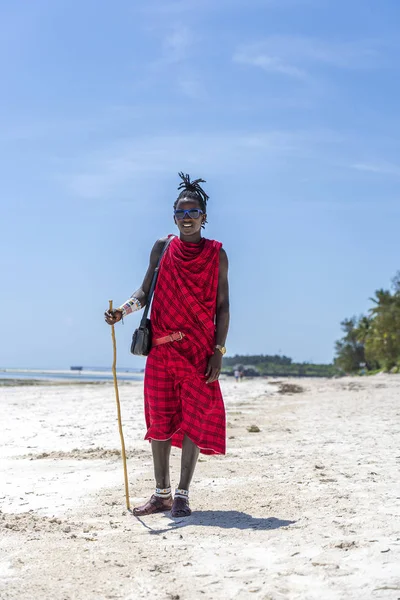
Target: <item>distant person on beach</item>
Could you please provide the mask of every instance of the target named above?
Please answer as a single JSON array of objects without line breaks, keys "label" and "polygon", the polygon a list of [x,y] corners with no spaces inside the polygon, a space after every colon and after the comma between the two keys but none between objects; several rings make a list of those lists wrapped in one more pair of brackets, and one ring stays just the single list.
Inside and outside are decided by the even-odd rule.
[{"label": "distant person on beach", "polygon": [[239,370],[236,369],[234,372],[234,376],[237,383],[239,380],[240,374]]},{"label": "distant person on beach", "polygon": [[[105,312],[105,321],[112,326],[130,313],[145,307],[154,272],[166,243],[170,242],[161,260],[151,311],[152,347],[147,359],[144,384],[144,405],[147,430],[145,438],[151,442],[155,480],[155,491],[144,505],[133,509],[133,514],[140,516],[171,510],[172,517],[185,517],[191,514],[189,503],[189,489],[199,454],[225,454],[225,409],[218,379],[221,369],[229,323],[228,258],[220,242],[203,238],[201,232],[207,222],[207,203],[209,198],[200,185],[204,180],[191,181],[189,176],[180,173],[179,195],[173,206],[175,223],[180,235],[159,239],[154,245],[150,255],[150,263],[141,287],[119,308]],[[172,499],[169,466],[171,445],[182,448],[180,481]],[[149,218],[152,210],[149,206]]]}]

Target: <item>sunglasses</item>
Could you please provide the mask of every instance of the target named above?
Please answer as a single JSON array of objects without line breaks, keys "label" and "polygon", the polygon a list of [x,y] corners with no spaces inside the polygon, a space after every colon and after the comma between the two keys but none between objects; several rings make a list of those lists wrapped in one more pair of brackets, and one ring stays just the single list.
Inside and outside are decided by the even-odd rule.
[{"label": "sunglasses", "polygon": [[174,211],[174,214],[177,220],[182,220],[187,216],[192,219],[196,219],[201,217],[199,216],[204,214],[204,212],[200,209],[193,208],[193,209],[186,210],[182,209],[178,209]]}]

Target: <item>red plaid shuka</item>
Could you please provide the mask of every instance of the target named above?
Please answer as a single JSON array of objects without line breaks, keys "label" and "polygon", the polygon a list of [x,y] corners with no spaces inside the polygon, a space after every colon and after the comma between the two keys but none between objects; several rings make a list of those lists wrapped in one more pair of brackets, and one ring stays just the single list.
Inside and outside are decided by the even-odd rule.
[{"label": "red plaid shuka", "polygon": [[218,381],[207,385],[205,374],[209,357],[213,354],[215,341],[215,318],[221,243],[203,238],[199,244],[183,242],[176,236],[171,242],[162,259],[153,300],[151,315],[152,333],[154,339],[179,331],[186,335],[182,340],[166,343],[152,348],[146,362],[144,389],[145,393],[145,416],[148,429],[145,439],[164,440],[171,439],[173,446],[182,447],[184,433],[198,446],[203,454],[225,454],[225,409]]}]

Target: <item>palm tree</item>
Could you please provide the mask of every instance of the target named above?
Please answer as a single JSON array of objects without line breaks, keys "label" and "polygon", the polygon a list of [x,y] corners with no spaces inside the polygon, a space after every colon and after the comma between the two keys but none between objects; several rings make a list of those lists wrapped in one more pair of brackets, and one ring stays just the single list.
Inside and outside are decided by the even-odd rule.
[{"label": "palm tree", "polygon": [[337,356],[334,363],[341,369],[348,373],[351,372],[357,372],[359,369],[361,364],[366,362],[365,358],[364,345],[358,338],[358,334],[357,325],[358,321],[356,317],[353,317],[349,319],[345,319],[341,324],[342,329],[345,334],[343,338],[335,343],[336,351]]},{"label": "palm tree", "polygon": [[393,294],[387,290],[380,289],[375,292],[375,298],[370,299],[376,305],[370,310],[371,320],[371,325],[370,330],[366,338],[366,353],[369,358],[375,360],[380,363],[385,370],[389,370],[395,366],[400,358],[400,294],[397,293]]}]

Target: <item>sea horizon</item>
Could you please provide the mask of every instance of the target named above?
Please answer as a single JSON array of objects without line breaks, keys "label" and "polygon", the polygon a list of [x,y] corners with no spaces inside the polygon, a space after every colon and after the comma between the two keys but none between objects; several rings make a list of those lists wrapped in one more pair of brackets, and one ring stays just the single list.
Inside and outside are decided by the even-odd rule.
[{"label": "sea horizon", "polygon": [[[113,381],[113,376],[111,367],[93,367],[79,366],[79,368],[60,368],[60,369],[16,367],[12,368],[6,367],[0,367],[0,381],[18,380],[25,381],[65,381],[90,382]],[[119,380],[128,381],[139,381],[143,380],[143,369],[122,367],[117,367],[116,371]]]}]

